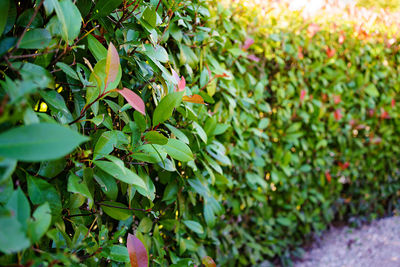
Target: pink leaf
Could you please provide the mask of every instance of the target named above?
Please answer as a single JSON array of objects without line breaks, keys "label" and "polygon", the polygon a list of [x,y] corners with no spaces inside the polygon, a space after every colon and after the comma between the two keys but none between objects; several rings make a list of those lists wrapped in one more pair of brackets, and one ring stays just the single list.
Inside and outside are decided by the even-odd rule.
[{"label": "pink leaf", "polygon": [[110,83],[114,82],[118,74],[120,61],[118,53],[115,47],[111,42],[109,46],[107,54],[106,63],[106,68],[105,72],[106,76],[105,81],[105,89],[107,88]]},{"label": "pink leaf", "polygon": [[303,89],[302,91],[301,89],[300,97],[300,101],[303,101],[306,95],[307,91]]},{"label": "pink leaf", "polygon": [[130,259],[131,265],[131,267],[147,267],[148,265],[148,257],[146,249],[143,243],[136,237],[134,235],[128,234],[127,243],[127,247]]},{"label": "pink leaf", "polygon": [[117,90],[117,92],[123,96],[132,107],[144,115],[146,115],[145,109],[145,105],[143,101],[140,96],[137,95],[137,94],[130,90],[126,88],[121,89],[123,90]]},{"label": "pink leaf", "polygon": [[335,104],[339,104],[341,101],[341,96],[339,95],[335,95],[333,96],[334,102]]},{"label": "pink leaf", "polygon": [[172,73],[173,76],[176,82],[179,83],[180,80],[178,74],[174,71],[176,70],[171,69]]},{"label": "pink leaf", "polygon": [[184,77],[182,76],[183,77],[179,80],[178,85],[178,91],[182,91],[184,90],[186,86],[186,82]]},{"label": "pink leaf", "polygon": [[254,42],[255,41],[251,38],[247,38],[244,43],[242,47],[242,51],[243,49],[244,51],[248,49]]},{"label": "pink leaf", "polygon": [[247,56],[248,59],[253,61],[258,62],[260,61],[260,58],[259,58],[253,54],[251,54]]}]

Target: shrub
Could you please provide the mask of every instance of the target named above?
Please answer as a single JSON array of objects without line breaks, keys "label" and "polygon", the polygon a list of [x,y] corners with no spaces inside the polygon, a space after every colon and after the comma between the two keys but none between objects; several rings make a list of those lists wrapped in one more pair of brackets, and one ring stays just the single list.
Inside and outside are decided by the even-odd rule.
[{"label": "shrub", "polygon": [[39,264],[130,265],[127,244],[144,244],[151,265],[189,266],[203,262],[210,267],[213,261],[222,266],[254,265],[280,258],[283,265],[289,264],[291,255],[311,233],[323,230],[333,219],[352,220],[357,216],[367,219],[383,215],[397,206],[399,166],[397,141],[399,132],[397,98],[399,83],[397,75],[399,57],[397,38],[386,28],[372,35],[366,28],[315,21],[304,21],[285,12],[278,13],[238,4],[228,8],[216,1],[132,1],[47,0],[39,1],[4,2],[0,24],[0,53],[2,57],[0,154],[2,170],[0,180],[0,263]]}]

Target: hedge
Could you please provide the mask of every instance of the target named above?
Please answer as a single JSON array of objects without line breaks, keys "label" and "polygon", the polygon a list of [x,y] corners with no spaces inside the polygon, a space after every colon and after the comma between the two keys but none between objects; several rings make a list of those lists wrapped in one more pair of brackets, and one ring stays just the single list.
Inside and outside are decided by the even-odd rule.
[{"label": "hedge", "polygon": [[292,257],[301,253],[300,246],[335,220],[358,223],[391,213],[399,207],[399,123],[398,92],[400,88],[399,71],[399,43],[394,26],[380,20],[367,29],[360,21],[332,23],[332,18],[306,20],[284,9],[279,11],[261,7],[230,2],[229,7],[218,1],[129,0],[39,0],[35,1],[2,1],[0,11],[1,100],[0,105],[0,263],[33,266],[60,266],[64,265],[103,266],[176,266],[245,266],[278,263],[290,266]]}]

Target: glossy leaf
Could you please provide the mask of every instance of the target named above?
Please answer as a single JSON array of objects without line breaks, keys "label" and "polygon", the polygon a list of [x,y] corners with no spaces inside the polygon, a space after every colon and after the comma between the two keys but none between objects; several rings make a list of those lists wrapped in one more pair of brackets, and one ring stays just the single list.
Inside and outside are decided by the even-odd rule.
[{"label": "glossy leaf", "polygon": [[196,94],[189,96],[183,96],[183,99],[182,100],[186,102],[194,103],[199,104],[205,104],[204,100],[203,99],[200,95]]},{"label": "glossy leaf", "polygon": [[129,89],[125,88],[121,89],[123,90],[117,90],[118,93],[121,94],[132,107],[144,115],[146,115],[145,109],[145,105],[141,97]]},{"label": "glossy leaf", "polygon": [[149,131],[145,133],[145,140],[150,143],[155,144],[163,145],[167,144],[168,140],[169,139],[160,133],[156,131]]},{"label": "glossy leaf", "polygon": [[127,247],[129,255],[130,261],[132,267],[147,267],[148,265],[148,256],[147,251],[145,247],[141,241],[135,236],[130,234],[128,234],[127,243]]},{"label": "glossy leaf", "polygon": [[98,62],[102,60],[107,58],[108,51],[107,50],[96,38],[91,35],[88,35],[87,40],[88,38],[88,47],[90,51]]},{"label": "glossy leaf", "polygon": [[165,96],[160,102],[156,108],[153,115],[153,126],[155,126],[163,122],[172,116],[173,110],[180,104],[182,100],[183,92],[174,92],[176,93],[171,93]]},{"label": "glossy leaf", "polygon": [[193,156],[192,152],[188,146],[186,144],[179,140],[175,139],[169,139],[167,144],[164,147],[168,155],[177,160],[184,162],[190,161],[194,159]]},{"label": "glossy leaf", "polygon": [[195,221],[190,220],[186,220],[182,222],[190,229],[196,233],[201,235],[202,234],[204,233],[204,230],[200,223],[199,223]]},{"label": "glossy leaf", "polygon": [[105,70],[105,74],[106,78],[105,79],[105,89],[106,91],[110,83],[112,83],[117,79],[118,73],[120,69],[120,62],[118,53],[115,47],[111,42],[109,46],[107,54]]},{"label": "glossy leaf", "polygon": [[62,157],[71,152],[80,144],[88,140],[89,139],[68,128],[57,124],[47,123],[40,123],[17,127],[0,134],[0,155],[5,157],[23,161],[39,161],[55,159]]},{"label": "glossy leaf", "polygon": [[19,48],[26,49],[42,49],[48,46],[51,40],[51,36],[49,32],[45,29],[33,29],[31,30],[26,32],[26,33],[21,41]]},{"label": "glossy leaf", "polygon": [[115,160],[114,162],[106,161],[101,161],[97,160],[92,162],[102,170],[115,178],[128,184],[131,184],[141,188],[146,189],[146,187],[142,179],[135,173],[129,169],[125,167],[122,161],[118,162]]},{"label": "glossy leaf", "polygon": [[133,211],[129,210],[127,206],[121,203],[112,201],[103,201],[101,206],[102,210],[108,215],[112,218],[116,220],[125,220],[129,218],[129,217],[133,215]]}]

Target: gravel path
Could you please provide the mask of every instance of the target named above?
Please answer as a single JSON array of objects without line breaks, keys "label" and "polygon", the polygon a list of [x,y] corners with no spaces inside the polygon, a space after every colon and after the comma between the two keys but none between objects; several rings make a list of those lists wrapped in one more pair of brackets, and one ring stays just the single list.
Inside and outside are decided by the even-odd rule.
[{"label": "gravel path", "polygon": [[334,228],[323,235],[321,241],[314,244],[311,250],[306,252],[302,260],[295,263],[295,267],[400,267],[400,217],[391,217],[389,218],[381,219],[373,222],[369,225],[365,225],[359,229],[353,229],[348,227],[338,228]]}]

